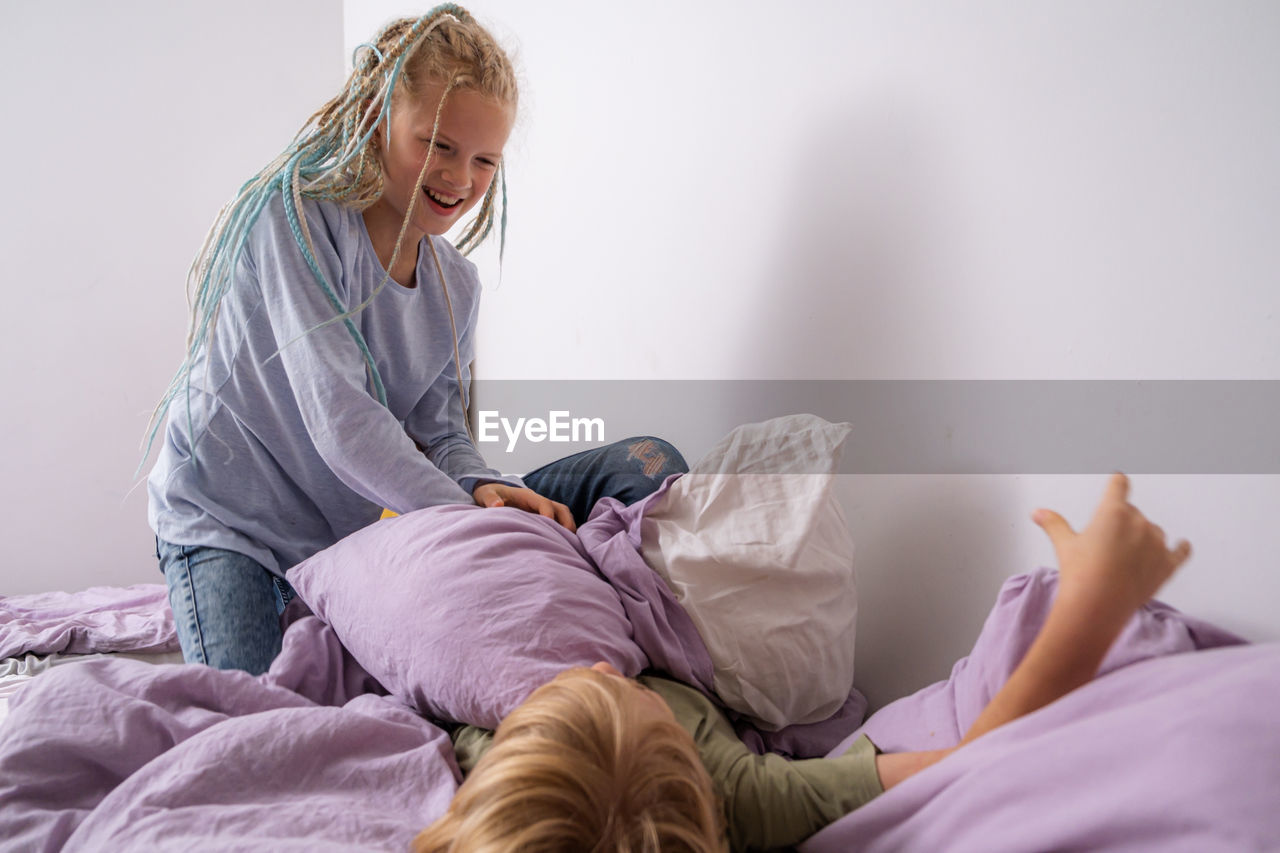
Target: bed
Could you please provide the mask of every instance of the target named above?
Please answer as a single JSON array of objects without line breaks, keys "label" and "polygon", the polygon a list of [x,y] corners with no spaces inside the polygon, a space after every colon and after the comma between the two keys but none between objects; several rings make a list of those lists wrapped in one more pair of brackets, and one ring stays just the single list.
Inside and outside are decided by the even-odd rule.
[{"label": "bed", "polygon": [[[841,653],[813,668],[820,689],[766,706],[752,699],[760,673],[725,671],[714,648],[733,639],[704,640],[711,616],[679,597],[680,536],[657,536],[671,481],[650,500],[629,507],[603,502],[577,536],[519,511],[439,507],[378,522],[289,573],[302,598],[287,611],[284,649],[268,673],[259,677],[173,663],[175,642],[162,586],[0,598],[0,667],[8,667],[8,714],[0,723],[0,850],[405,850],[418,831],[442,814],[461,779],[443,720],[492,724],[540,682],[564,666],[607,659],[625,673],[656,666],[733,704],[740,733],[751,746],[797,756],[837,753],[864,731],[885,751],[932,749],[954,745],[1015,666],[1043,621],[1056,588],[1056,573],[1044,568],[1006,580],[976,643],[945,680],[888,705],[869,717]],[[1138,611],[1089,685],[977,741],[819,832],[799,847],[803,851],[1280,850],[1280,644],[1254,644],[1155,601]],[[812,563],[803,550],[816,542],[829,551],[832,507],[815,493],[780,501],[799,537],[767,537],[787,547],[751,550],[752,559]],[[769,645],[790,648],[789,667],[818,644],[849,634],[853,617],[846,605],[806,626],[810,634]],[[676,514],[700,550],[717,538],[714,526]],[[749,490],[713,487],[718,500],[748,491],[758,505],[759,481]]]},{"label": "bed", "polygon": [[[49,668],[20,689],[0,730],[0,843],[5,850],[243,849],[405,849],[413,835],[443,811],[459,780],[446,732],[383,691],[354,661],[319,617],[306,616],[289,626],[284,654],[263,678],[104,654]],[[801,850],[1280,850],[1280,726],[1280,645],[1251,645],[1156,603],[1136,617],[1091,685],[992,734],[892,790],[813,837]],[[883,708],[858,728],[886,749],[923,749],[953,744],[1014,665],[1044,613],[1055,585],[1053,572],[1039,571],[1007,581],[971,654],[957,663],[950,678]]]}]

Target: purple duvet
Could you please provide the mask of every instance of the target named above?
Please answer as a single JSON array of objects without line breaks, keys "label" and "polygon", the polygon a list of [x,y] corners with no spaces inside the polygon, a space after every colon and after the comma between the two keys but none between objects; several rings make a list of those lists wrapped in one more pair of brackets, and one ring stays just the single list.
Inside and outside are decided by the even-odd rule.
[{"label": "purple duvet", "polygon": [[[1216,628],[1154,601],[1138,613],[1104,661],[1097,679],[1055,703],[987,735],[820,832],[800,848],[806,853],[845,851],[1115,851],[1280,851],[1280,644],[1249,645]],[[860,730],[886,751],[934,749],[954,745],[1011,673],[1045,618],[1056,584],[1056,573],[1042,571],[1007,580],[970,656],[956,664],[950,678],[879,710]]]},{"label": "purple duvet", "polygon": [[[345,652],[328,626],[308,616],[289,626],[284,652],[267,675],[257,678],[194,666],[155,666],[124,660],[99,660],[56,668],[16,695],[0,734],[0,849],[404,850],[415,833],[443,811],[458,781],[445,733],[383,692]],[[1104,675],[1082,690],[984,738],[822,831],[803,850],[1280,850],[1280,644],[1252,645],[1158,604],[1141,611],[1104,664]],[[953,744],[1010,672],[1045,615],[1056,577],[1049,571],[1008,580],[971,654],[955,666],[951,678],[878,711],[862,728],[884,749],[924,749]]]},{"label": "purple duvet", "polygon": [[313,616],[290,625],[283,650],[269,673],[259,678],[192,665],[154,665],[128,660],[95,660],[56,668],[16,695],[0,734],[0,849],[17,851],[218,850],[405,850],[414,835],[443,812],[457,787],[457,772],[448,735],[382,692],[345,653],[330,629]]}]

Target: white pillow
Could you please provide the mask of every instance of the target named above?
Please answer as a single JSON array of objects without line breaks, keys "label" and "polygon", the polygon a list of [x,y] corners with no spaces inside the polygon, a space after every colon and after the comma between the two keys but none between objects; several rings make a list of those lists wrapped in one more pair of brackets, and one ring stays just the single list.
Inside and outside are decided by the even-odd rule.
[{"label": "white pillow", "polygon": [[841,507],[832,490],[842,448],[852,428],[848,423],[832,424],[814,415],[798,414],[736,428],[686,474],[674,482],[663,499],[647,511],[641,527],[641,551],[648,564],[664,579],[697,627],[714,663],[714,688],[723,702],[765,730],[825,720],[841,707],[852,690],[857,599],[853,563],[853,542]]}]

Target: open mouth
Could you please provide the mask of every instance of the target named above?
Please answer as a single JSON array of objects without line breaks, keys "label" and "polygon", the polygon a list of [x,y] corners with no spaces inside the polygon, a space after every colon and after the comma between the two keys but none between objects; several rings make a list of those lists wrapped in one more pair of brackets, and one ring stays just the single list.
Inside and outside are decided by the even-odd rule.
[{"label": "open mouth", "polygon": [[431,206],[439,212],[446,213],[451,211],[461,204],[463,198],[450,196],[440,193],[427,187],[422,188]]}]

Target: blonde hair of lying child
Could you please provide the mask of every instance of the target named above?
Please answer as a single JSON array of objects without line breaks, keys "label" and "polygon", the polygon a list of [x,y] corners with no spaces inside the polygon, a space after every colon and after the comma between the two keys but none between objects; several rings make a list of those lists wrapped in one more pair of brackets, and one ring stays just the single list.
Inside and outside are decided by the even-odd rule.
[{"label": "blonde hair of lying child", "polygon": [[679,725],[662,699],[633,680],[621,678],[610,666],[598,664],[594,667],[569,669],[538,689],[503,720],[489,749],[459,789],[446,814],[414,839],[413,853],[442,853],[446,851],[618,851],[622,853],[727,853],[722,815],[714,789],[689,733]]}]

